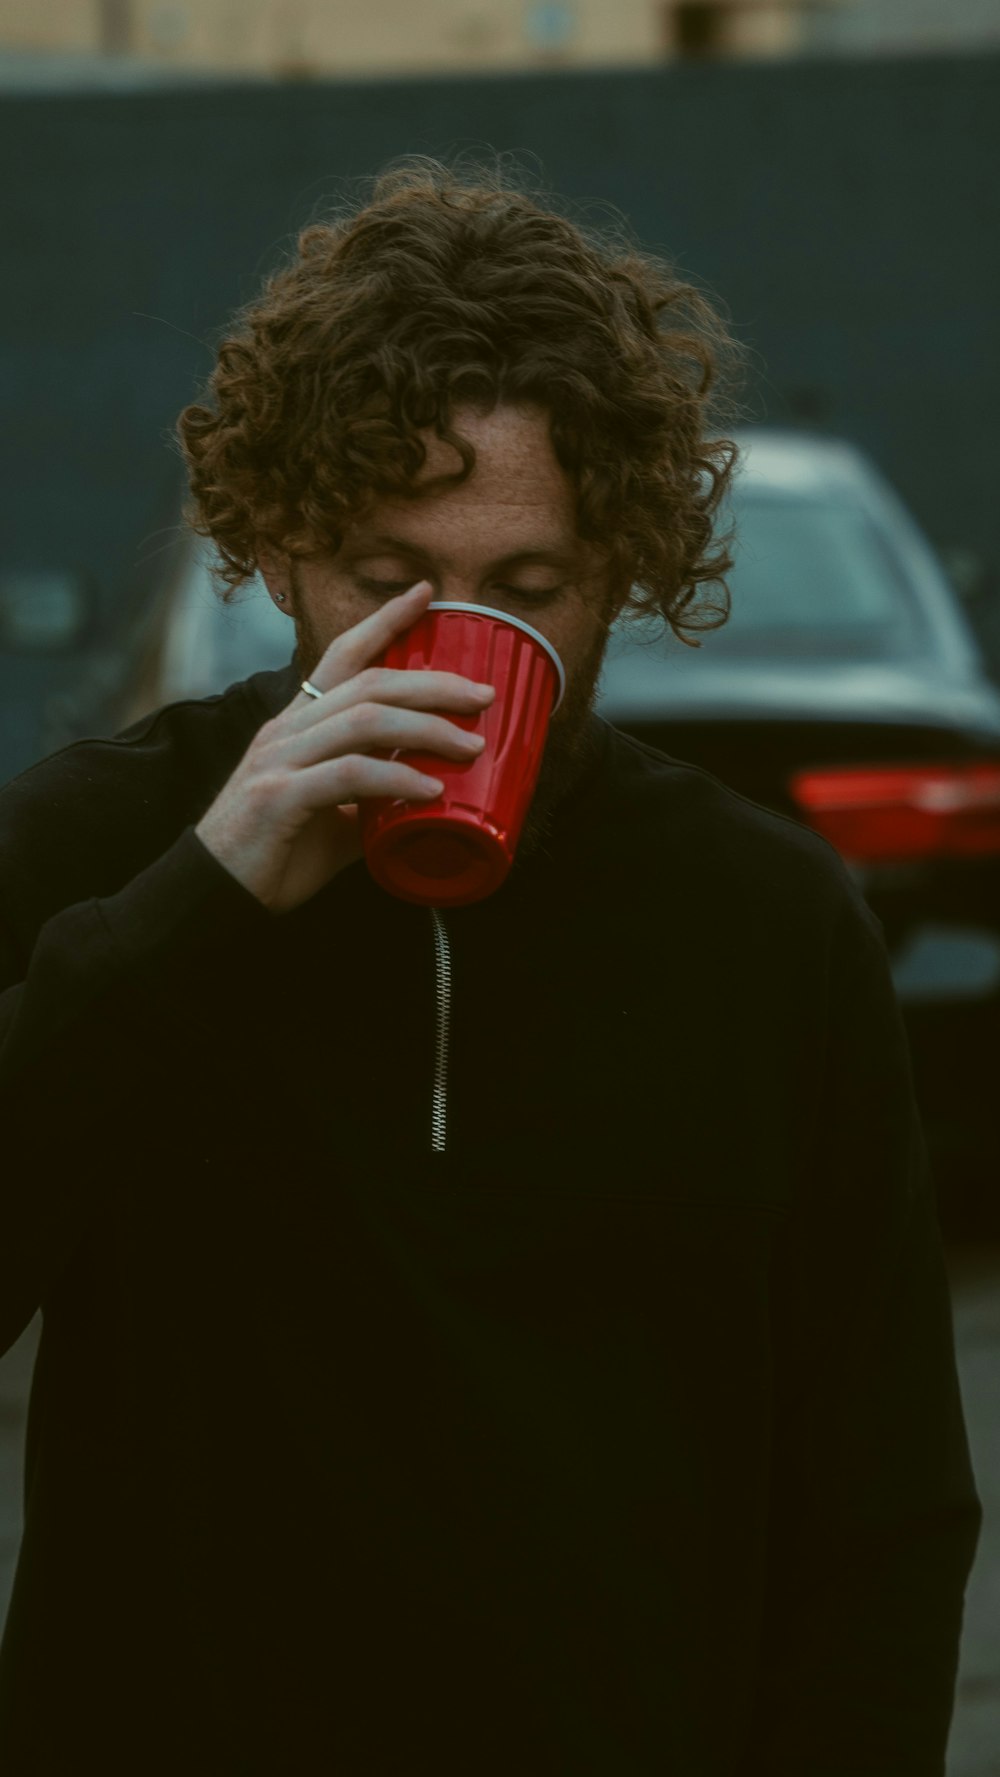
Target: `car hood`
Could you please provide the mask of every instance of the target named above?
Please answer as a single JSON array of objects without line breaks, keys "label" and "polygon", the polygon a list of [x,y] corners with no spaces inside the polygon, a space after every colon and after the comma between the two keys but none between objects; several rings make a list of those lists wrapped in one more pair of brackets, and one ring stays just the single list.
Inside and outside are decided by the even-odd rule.
[{"label": "car hood", "polygon": [[924,664],[714,659],[685,647],[683,654],[642,648],[606,661],[596,708],[609,722],[651,722],[765,717],[770,720],[899,721],[981,731],[985,739],[1000,742],[1000,692],[983,677],[950,677]]}]

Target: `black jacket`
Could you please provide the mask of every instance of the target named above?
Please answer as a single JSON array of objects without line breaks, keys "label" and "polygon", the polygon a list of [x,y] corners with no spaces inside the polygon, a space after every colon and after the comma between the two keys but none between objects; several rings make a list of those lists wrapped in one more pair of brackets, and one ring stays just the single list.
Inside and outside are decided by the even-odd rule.
[{"label": "black jacket", "polygon": [[949,1299],[909,1056],[880,928],[834,849],[810,831],[600,723],[597,761],[559,813],[550,842],[487,901],[444,916],[452,968],[445,1152],[431,1151],[438,1008],[431,912],[393,900],[356,864],[295,913],[273,918],[211,857],[192,830],[259,726],[295,693],[294,665],[44,760],[0,793],[4,1173],[0,1296],[5,1346],[45,1311],[28,1428],[24,1538],[0,1669],[0,1769],[15,1774],[416,1777],[942,1777],[966,1581],[981,1524],[956,1379]]}]

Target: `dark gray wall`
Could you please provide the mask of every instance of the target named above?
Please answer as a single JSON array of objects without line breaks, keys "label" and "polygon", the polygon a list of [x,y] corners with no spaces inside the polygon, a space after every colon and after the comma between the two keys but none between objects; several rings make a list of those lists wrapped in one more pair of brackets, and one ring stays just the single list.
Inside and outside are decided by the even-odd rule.
[{"label": "dark gray wall", "polygon": [[212,363],[211,335],[345,176],[371,173],[400,151],[444,152],[483,144],[537,155],[544,176],[571,199],[609,199],[626,211],[646,246],[663,249],[724,299],[739,335],[759,352],[763,370],[751,399],[755,417],[775,421],[805,413],[869,448],[939,544],[966,543],[1000,560],[1000,505],[993,437],[1000,387],[995,310],[1000,281],[1000,53],[927,59],[781,62],[386,83],[203,86],[163,91],[6,97],[0,111],[0,228],[5,249],[0,294],[3,507],[0,564],[73,559],[134,599],[157,527],[168,522],[178,467],[164,440],[176,414]]}]

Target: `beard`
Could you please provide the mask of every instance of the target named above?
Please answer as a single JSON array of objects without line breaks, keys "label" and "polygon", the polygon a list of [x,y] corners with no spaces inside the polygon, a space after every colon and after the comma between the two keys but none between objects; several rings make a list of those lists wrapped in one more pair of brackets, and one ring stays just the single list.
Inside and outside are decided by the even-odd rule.
[{"label": "beard", "polygon": [[[600,730],[591,718],[607,642],[609,612],[603,610],[587,654],[571,674],[567,673],[563,701],[551,717],[539,774],[518,843],[515,861],[529,859],[544,850],[557,809],[586,773],[600,745]],[[304,677],[310,676],[330,643],[316,633],[293,573],[292,582],[296,597],[293,611],[297,662]]]},{"label": "beard", "polygon": [[551,833],[556,812],[587,772],[600,747],[600,728],[591,720],[607,639],[606,633],[598,629],[585,660],[567,678],[564,700],[551,718],[539,774],[517,848],[517,860],[527,860],[542,851]]}]

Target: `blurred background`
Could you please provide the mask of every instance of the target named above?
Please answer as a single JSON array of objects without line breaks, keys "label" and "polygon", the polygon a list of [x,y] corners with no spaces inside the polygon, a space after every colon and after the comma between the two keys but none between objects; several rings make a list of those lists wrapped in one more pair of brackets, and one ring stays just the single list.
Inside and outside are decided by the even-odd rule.
[{"label": "blurred background", "polygon": [[[171,426],[211,369],[220,328],[292,246],[296,231],[401,152],[510,151],[599,226],[609,203],[624,212],[646,248],[666,252],[686,278],[722,298],[733,330],[754,352],[741,473],[720,523],[737,522],[732,620],[695,651],[632,632],[615,639],[602,685],[608,719],[825,834],[839,849],[882,924],[909,1039],[946,1241],[964,1395],[987,1520],[969,1601],[948,1777],[1000,1777],[1000,905],[1000,515],[994,435],[1000,387],[995,298],[1000,282],[1000,5],[991,0],[554,0],[0,0],[0,229],[7,253],[0,291],[0,784],[82,735],[110,735],[171,698],[203,695],[291,655],[290,627],[253,585],[226,609],[213,596],[209,558],[180,524],[183,478]],[[0,1363],[0,1614],[17,1545],[23,1413],[36,1329]]]}]

